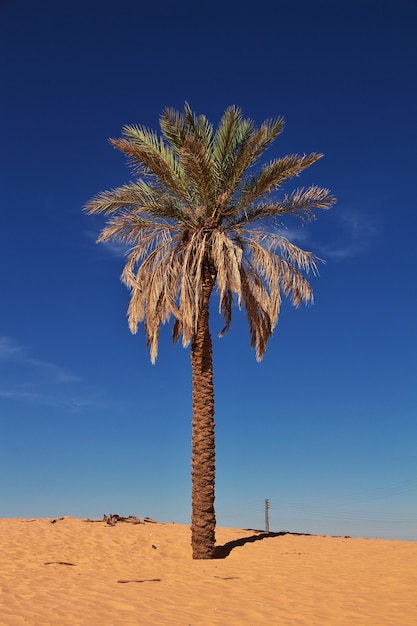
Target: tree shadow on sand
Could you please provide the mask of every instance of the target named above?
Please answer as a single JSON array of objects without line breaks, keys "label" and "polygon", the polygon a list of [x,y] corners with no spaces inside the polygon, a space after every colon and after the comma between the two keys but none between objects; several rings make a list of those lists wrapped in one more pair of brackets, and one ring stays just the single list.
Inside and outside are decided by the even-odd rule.
[{"label": "tree shadow on sand", "polygon": [[245,537],[228,542],[226,544],[215,547],[214,555],[213,559],[223,559],[227,557],[231,552],[234,548],[243,546],[247,543],[251,543],[269,538],[288,535],[303,536],[309,536],[309,533],[295,533],[286,531],[276,532],[270,532],[254,531],[258,533],[247,537]]}]

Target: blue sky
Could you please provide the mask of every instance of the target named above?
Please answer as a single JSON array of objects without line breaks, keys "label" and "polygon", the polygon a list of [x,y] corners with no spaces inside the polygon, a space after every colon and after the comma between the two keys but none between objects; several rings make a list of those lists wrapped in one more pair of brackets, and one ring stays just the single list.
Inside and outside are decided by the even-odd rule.
[{"label": "blue sky", "polygon": [[98,192],[126,183],[133,178],[122,155],[109,146],[107,137],[118,137],[124,124],[137,123],[157,129],[159,112],[166,106],[182,108],[185,100],[216,124],[225,108],[234,103],[258,124],[267,118],[284,115],[287,126],[264,159],[295,153],[324,152],[326,156],[294,182],[294,187],[315,183],[333,190],[338,205],[302,229],[298,222],[286,221],[288,238],[326,260],[313,280],[315,306],[295,309],[286,303],[262,364],[250,349],[245,314],[236,314],[230,334],[217,340],[222,321],[213,317],[217,438],[217,512],[219,525],[262,528],[264,499],[270,498],[270,529],[417,540],[415,521],[417,511],[416,260],[415,230],[416,108],[417,3],[413,0],[261,1],[244,10],[240,2],[160,3],[37,0],[0,1],[2,227],[0,231],[0,420],[0,515],[4,517],[99,516],[111,512],[188,523],[191,509],[190,485],[191,375],[188,350],[171,344],[170,328],[163,329],[157,365],[151,366],[142,329],[132,337],[125,320],[129,294],[119,279],[124,261],[119,248],[94,244],[104,220],[82,214],[82,205]]}]

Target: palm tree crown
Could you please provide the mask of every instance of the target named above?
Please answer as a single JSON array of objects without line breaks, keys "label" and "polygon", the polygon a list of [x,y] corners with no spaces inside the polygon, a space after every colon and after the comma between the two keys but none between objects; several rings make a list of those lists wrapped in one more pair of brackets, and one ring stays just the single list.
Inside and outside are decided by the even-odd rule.
[{"label": "palm tree crown", "polygon": [[121,278],[132,291],[128,313],[130,330],[136,334],[138,323],[144,321],[152,362],[157,358],[159,327],[174,315],[173,337],[176,342],[181,335],[184,347],[191,343],[201,310],[202,288],[206,275],[210,275],[219,292],[220,308],[225,324],[222,334],[228,330],[231,322],[233,298],[245,305],[251,336],[251,347],[256,348],[257,359],[261,360],[278,319],[282,295],[290,297],[296,306],[313,301],[312,288],[301,272],[316,271],[316,256],[301,249],[273,230],[266,232],[261,222],[268,218],[294,214],[305,220],[311,220],[313,208],[328,209],[334,202],[328,190],[313,186],[286,194],[278,200],[267,197],[284,183],[320,158],[321,154],[293,155],[271,161],[254,174],[247,175],[248,170],[283,129],[284,119],[267,120],[258,128],[234,106],[226,110],[216,131],[203,115],[195,116],[187,103],[183,114],[168,108],[160,116],[162,137],[142,126],[124,126],[122,139],[111,139],[110,143],[128,156],[136,173],[143,176],[138,181],[100,194],[85,205],[88,213],[101,213],[112,216],[97,241],[119,240],[132,246]]}]

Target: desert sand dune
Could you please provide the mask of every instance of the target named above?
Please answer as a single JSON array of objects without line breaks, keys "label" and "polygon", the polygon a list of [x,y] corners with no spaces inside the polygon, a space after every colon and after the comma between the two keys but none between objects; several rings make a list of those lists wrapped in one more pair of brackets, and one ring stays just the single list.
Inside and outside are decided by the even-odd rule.
[{"label": "desert sand dune", "polygon": [[192,561],[189,528],[183,525],[156,523],[92,522],[66,517],[59,519],[0,519],[0,626],[7,626],[75,626],[79,625],[204,626],[306,625],[311,626],[415,626],[417,622],[417,542],[340,538],[273,533],[269,536],[250,530],[218,528],[217,532],[218,558],[211,561]]}]

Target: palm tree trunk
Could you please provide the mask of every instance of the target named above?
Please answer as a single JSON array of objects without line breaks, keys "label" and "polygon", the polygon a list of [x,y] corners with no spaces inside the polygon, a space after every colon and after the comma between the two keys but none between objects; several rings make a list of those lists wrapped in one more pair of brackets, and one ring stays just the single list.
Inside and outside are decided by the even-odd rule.
[{"label": "palm tree trunk", "polygon": [[209,302],[214,283],[212,277],[207,277],[203,285],[203,300],[196,332],[193,339],[191,351],[192,377],[192,407],[193,411],[192,430],[192,521],[191,526],[193,559],[208,559],[213,558],[215,545],[215,530],[216,522],[214,506],[215,490],[215,441],[213,367],[212,354],[212,345],[209,327]]}]

